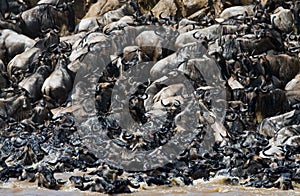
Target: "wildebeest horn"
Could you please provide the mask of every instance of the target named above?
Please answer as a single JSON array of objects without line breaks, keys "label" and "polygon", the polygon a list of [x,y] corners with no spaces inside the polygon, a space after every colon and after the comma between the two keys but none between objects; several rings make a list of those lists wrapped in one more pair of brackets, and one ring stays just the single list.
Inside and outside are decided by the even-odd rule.
[{"label": "wildebeest horn", "polygon": [[162,106],[166,107],[170,107],[172,105],[170,103],[166,104],[163,103],[163,100],[161,100],[161,102]]},{"label": "wildebeest horn", "polygon": [[42,34],[45,34],[51,31],[51,28],[44,29],[46,28],[42,27],[41,26],[41,30],[40,30]]},{"label": "wildebeest horn", "polygon": [[181,103],[179,100],[175,99],[174,104],[174,105],[176,108],[180,107]]},{"label": "wildebeest horn", "polygon": [[169,21],[171,19],[168,17],[162,17],[163,12],[162,11],[159,15],[159,18],[166,21]]},{"label": "wildebeest horn", "polygon": [[122,139],[126,140],[127,141],[131,141],[134,137],[134,135],[132,133],[128,134],[126,133],[122,135]]},{"label": "wildebeest horn", "polygon": [[195,39],[199,39],[200,37],[200,35],[195,35],[199,33],[197,32],[195,32],[193,35],[193,36]]},{"label": "wildebeest horn", "polygon": [[55,33],[59,33],[60,31],[60,27],[56,25],[53,27],[54,34]]},{"label": "wildebeest horn", "polygon": [[145,100],[148,98],[148,94],[144,93],[146,94],[144,94],[141,96],[139,96],[140,99]]}]

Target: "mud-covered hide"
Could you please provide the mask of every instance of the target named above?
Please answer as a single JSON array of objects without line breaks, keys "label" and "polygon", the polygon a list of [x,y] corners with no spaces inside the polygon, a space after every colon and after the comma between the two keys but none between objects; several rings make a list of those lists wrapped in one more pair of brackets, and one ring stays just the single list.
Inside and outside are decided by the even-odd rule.
[{"label": "mud-covered hide", "polygon": [[30,70],[31,68],[32,70],[33,63],[38,60],[38,58],[41,53],[41,52],[40,48],[33,47],[20,54],[17,55],[8,63],[7,68],[7,72],[9,77],[16,81],[20,81],[24,78],[24,74]]},{"label": "mud-covered hide", "polygon": [[56,65],[55,69],[45,81],[43,84],[42,89],[42,94],[46,96],[51,98],[57,102],[57,103],[61,104],[65,102],[69,92],[71,91],[73,84],[72,72],[69,70],[67,66],[69,62],[65,57],[60,57]]},{"label": "mud-covered hide", "polygon": [[164,17],[165,16],[170,16],[170,15],[178,17],[187,17],[193,14],[199,10],[200,10],[209,6],[209,1],[207,0],[186,0],[182,1],[168,0],[161,0],[153,7],[152,11],[153,13],[157,18],[162,12]]},{"label": "mud-covered hide", "polygon": [[291,157],[295,155],[287,154],[288,148],[298,148],[300,144],[300,125],[299,127],[300,115],[299,110],[292,110],[292,111],[279,115],[264,119],[259,125],[258,128],[259,133],[265,136],[269,140],[269,144],[265,151],[262,151],[261,154],[262,157],[280,156],[285,156],[292,159]]},{"label": "mud-covered hide", "polygon": [[74,12],[72,9],[71,4],[65,4],[54,6],[50,4],[42,4],[34,7],[23,12],[19,16],[19,25],[22,30],[23,34],[33,38],[43,35],[43,30],[50,29],[57,27],[62,27],[63,25],[67,26],[68,31],[73,31],[75,27],[75,23]]},{"label": "mud-covered hide", "polygon": [[[70,60],[73,61],[77,60],[77,59],[84,63],[87,67],[83,68],[84,72],[99,67],[100,65],[105,66],[110,62],[110,55],[113,55],[117,50],[117,48],[112,38],[109,36],[99,32],[92,32],[84,36],[78,44],[76,48],[74,48],[70,56]],[[78,70],[70,68],[75,72],[79,71]],[[100,55],[100,53],[102,54],[104,55]]]},{"label": "mud-covered hide", "polygon": [[5,30],[0,30],[0,49],[1,47],[0,58],[1,60],[7,63],[16,55],[21,53],[30,48],[33,47],[36,42],[36,41],[24,35],[17,33],[12,30],[8,29],[3,29]]},{"label": "mud-covered hide", "polygon": [[23,94],[17,94],[11,97],[5,98],[1,98],[0,101],[0,111],[1,119],[5,119],[10,117],[15,119],[19,121],[29,117],[29,111],[31,107],[29,100],[25,94],[26,93],[21,93]]},{"label": "mud-covered hide", "polygon": [[265,136],[270,138],[275,136],[278,131],[283,128],[287,126],[292,125],[295,118],[299,112],[295,111],[297,110],[292,110],[292,111],[282,114],[273,116],[265,119],[261,122],[260,123],[258,129],[259,133]]},{"label": "mud-covered hide", "polygon": [[113,22],[105,26],[104,25],[103,32],[106,34],[108,34],[114,30],[118,30],[122,29],[127,26],[129,25],[133,25],[134,23],[134,18],[131,16],[125,16],[121,18],[119,18],[121,19],[115,22]]},{"label": "mud-covered hide", "polygon": [[9,62],[7,66],[7,70],[8,76],[12,79],[17,82],[19,82],[24,78],[25,74],[30,73],[32,73],[35,69],[35,68],[39,61],[40,56],[44,56],[42,55],[46,50],[47,52],[48,48],[54,44],[58,44],[59,42],[59,37],[57,33],[51,30],[45,35],[40,39],[37,40],[36,44],[32,47],[21,53],[17,55]]},{"label": "mud-covered hide", "polygon": [[[220,15],[218,20],[226,23],[227,22],[234,22],[229,20],[231,19],[243,19],[247,16],[254,16],[254,5],[246,5],[244,6],[234,6],[224,9]],[[234,21],[237,22],[238,22],[238,20]]]},{"label": "mud-covered hide", "polygon": [[73,2],[69,0],[41,0],[36,3],[38,4],[46,4],[57,5],[65,3],[66,4],[72,2],[72,7],[74,11],[75,17],[78,19],[83,18],[87,10],[87,4],[86,0],[74,0]]},{"label": "mud-covered hide", "polygon": [[34,102],[41,98],[42,96],[42,94],[41,89],[44,82],[49,75],[50,75],[51,67],[50,67],[46,65],[40,65],[42,66],[38,67],[34,73],[26,78],[23,79],[19,84],[19,86],[26,90],[28,93],[28,97]]},{"label": "mud-covered hide", "polygon": [[257,121],[260,122],[263,118],[274,116],[274,115],[284,113],[288,111],[290,107],[285,93],[283,90],[279,89],[274,89],[276,90],[271,90],[270,92],[264,93],[259,93],[256,100],[255,110],[256,116]]},{"label": "mud-covered hide", "polygon": [[251,54],[256,55],[261,54],[267,52],[271,50],[278,51],[278,52],[283,51],[283,42],[281,36],[279,32],[273,29],[269,29],[269,30],[262,29],[262,31],[257,33],[259,34],[258,35],[250,34],[239,37],[237,39],[238,42],[242,52]]},{"label": "mud-covered hide", "polygon": [[201,29],[197,29],[180,34],[177,38],[175,44],[176,48],[179,48],[185,45],[186,44],[196,42],[200,42],[203,40],[199,39],[204,37],[209,41],[213,41],[221,37],[222,27],[222,26],[217,24]]},{"label": "mud-covered hide", "polygon": [[138,35],[135,39],[135,42],[146,55],[151,59],[156,62],[159,59],[168,55],[168,53],[175,51],[175,47],[174,47],[176,36],[177,38],[178,33],[170,28],[164,28],[157,30],[157,29],[146,31],[144,31]]},{"label": "mud-covered hide", "polygon": [[[95,68],[105,66],[112,61],[118,56],[122,54],[124,48],[128,46],[136,45],[135,40],[136,36],[147,29],[143,26],[137,27],[131,26],[127,26],[123,29],[119,30],[114,30],[109,34],[105,34],[100,32],[94,31],[87,33],[80,41],[76,43],[74,48],[70,56],[70,60],[74,61],[77,59],[88,67],[92,67]],[[77,72],[77,68],[74,67],[78,65],[76,62],[72,67],[74,68],[69,67],[75,72]],[[110,59],[110,55],[116,56],[111,58]],[[85,68],[85,71],[90,70]]]},{"label": "mud-covered hide", "polygon": [[72,48],[76,48],[81,39],[86,35],[86,32],[81,32],[74,34],[61,37],[60,36],[60,41],[63,42],[64,42],[68,43],[72,45]]},{"label": "mud-covered hide", "polygon": [[99,27],[98,23],[97,18],[96,16],[92,17],[84,18],[76,25],[75,29],[75,33],[83,32],[87,32],[90,31]]},{"label": "mud-covered hide", "polygon": [[[157,78],[161,77],[171,71],[177,69],[179,65],[185,62],[189,59],[200,57],[207,53],[207,49],[201,44],[196,42],[197,43],[191,43],[186,45],[179,49],[174,53],[160,60],[156,63],[154,65],[150,71],[150,73],[153,78]],[[195,52],[190,52],[190,51],[194,51]]]},{"label": "mud-covered hide", "polygon": [[260,59],[260,60],[266,71],[266,74],[270,76],[272,75],[275,76],[282,81],[284,87],[289,81],[290,81],[299,73],[300,69],[300,62],[297,56],[291,56],[287,54],[281,54],[275,55],[269,54],[264,56]]}]

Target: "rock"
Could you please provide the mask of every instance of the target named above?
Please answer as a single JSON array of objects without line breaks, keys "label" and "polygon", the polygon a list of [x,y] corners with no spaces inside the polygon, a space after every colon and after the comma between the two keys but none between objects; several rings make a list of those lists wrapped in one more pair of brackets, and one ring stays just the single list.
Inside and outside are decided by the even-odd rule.
[{"label": "rock", "polygon": [[153,13],[157,18],[162,12],[162,16],[175,16],[179,10],[174,0],[160,0],[155,6],[152,10]]},{"label": "rock", "polygon": [[185,0],[181,1],[175,0],[160,0],[152,10],[155,16],[158,17],[160,13],[164,13],[161,15],[166,16],[180,16],[187,17],[200,10],[203,8],[208,7],[208,0]]},{"label": "rock", "polygon": [[234,17],[247,15],[249,16],[253,16],[254,14],[254,10],[253,12],[254,6],[255,5],[247,5],[245,6],[235,6],[227,8],[220,14],[220,18],[228,19]]},{"label": "rock", "polygon": [[293,78],[290,82],[289,81],[285,87],[286,93],[286,95],[291,104],[293,104],[297,103],[300,98],[300,74],[296,75],[294,79]]},{"label": "rock", "polygon": [[[196,41],[198,42],[202,42],[201,36],[202,37],[206,37],[208,41],[214,41],[220,37],[221,36],[222,26],[217,24],[205,28],[189,31],[185,33],[180,34],[176,39],[175,46],[177,48],[179,48],[187,44],[192,43]],[[195,39],[198,37],[200,37],[199,39]]]},{"label": "rock", "polygon": [[184,0],[182,1],[184,9],[182,13],[184,17],[190,16],[192,14],[201,9],[205,7],[206,7],[210,6],[208,5],[209,1],[207,0]]},{"label": "rock", "polygon": [[88,11],[84,17],[85,18],[96,16],[99,16],[111,10],[114,10],[121,6],[118,0],[98,0],[95,4],[91,5],[91,6]]},{"label": "rock", "polygon": [[274,28],[277,28],[282,31],[288,33],[292,31],[293,30],[294,20],[293,13],[288,9],[284,9],[283,7],[279,7],[276,11],[278,11],[270,16],[272,24]]}]

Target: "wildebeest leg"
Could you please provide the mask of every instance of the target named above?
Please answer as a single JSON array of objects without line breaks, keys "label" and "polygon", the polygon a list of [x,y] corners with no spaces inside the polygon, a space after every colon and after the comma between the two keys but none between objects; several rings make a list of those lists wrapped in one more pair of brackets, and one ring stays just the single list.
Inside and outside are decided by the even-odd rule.
[{"label": "wildebeest leg", "polygon": [[68,30],[69,32],[73,32],[75,28],[75,15],[74,10],[72,5],[68,4],[67,7],[68,23]]},{"label": "wildebeest leg", "polygon": [[5,13],[9,8],[9,6],[7,0],[1,0],[0,3],[0,18],[1,20],[5,18]]}]

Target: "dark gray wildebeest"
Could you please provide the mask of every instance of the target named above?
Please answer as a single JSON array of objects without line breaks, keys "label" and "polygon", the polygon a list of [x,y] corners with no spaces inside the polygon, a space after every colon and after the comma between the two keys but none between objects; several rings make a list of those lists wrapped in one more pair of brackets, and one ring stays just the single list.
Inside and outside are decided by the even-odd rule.
[{"label": "dark gray wildebeest", "polygon": [[39,59],[43,52],[47,51],[49,48],[51,46],[59,43],[59,39],[58,32],[54,30],[50,30],[44,37],[38,40],[34,46],[21,53],[17,55],[9,62],[7,66],[7,70],[8,76],[16,82],[18,82],[22,80],[25,76],[25,74],[32,73],[35,69],[36,64],[39,62]]},{"label": "dark gray wildebeest", "polygon": [[16,16],[17,23],[21,29],[23,34],[33,38],[44,35],[42,31],[48,29],[52,29],[58,26],[61,28],[65,25],[70,33],[74,30],[75,26],[75,20],[74,11],[72,7],[72,3],[63,3],[55,6],[50,4],[41,4],[34,7],[23,12]]},{"label": "dark gray wildebeest", "polygon": [[0,30],[0,46],[1,50],[0,55],[0,59],[6,64],[15,56],[34,46],[34,43],[35,45],[36,41],[26,36],[15,32],[15,31],[8,29],[3,29],[5,30]]},{"label": "dark gray wildebeest", "polygon": [[64,56],[63,56],[59,58],[54,71],[51,74],[45,81],[43,84],[42,88],[42,92],[45,96],[49,97],[54,100],[58,103],[61,104],[65,102],[68,95],[72,88],[73,84],[73,80],[71,71],[70,71],[67,66],[69,63],[69,59]]}]

